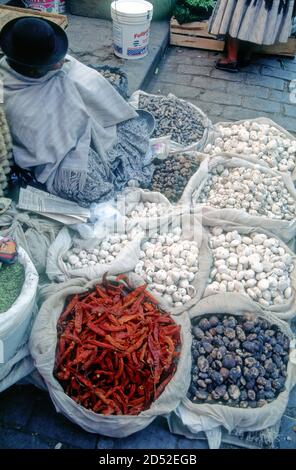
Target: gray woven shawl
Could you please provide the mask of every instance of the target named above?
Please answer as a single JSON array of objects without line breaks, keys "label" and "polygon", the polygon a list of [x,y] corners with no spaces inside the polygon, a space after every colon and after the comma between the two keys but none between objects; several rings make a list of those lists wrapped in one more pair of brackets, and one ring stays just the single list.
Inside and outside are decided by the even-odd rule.
[{"label": "gray woven shawl", "polygon": [[71,181],[72,177],[79,177],[81,190],[84,185],[87,173],[88,157],[90,146],[94,149],[107,167],[107,151],[117,142],[116,125],[136,116],[135,112],[103,77],[97,72],[82,64],[71,56],[67,56],[67,61],[61,70],[49,72],[46,76],[38,79],[24,77],[13,70],[4,58],[0,62],[0,73],[4,82],[4,104],[13,140],[13,152],[16,163],[23,169],[33,169],[37,180],[41,183],[46,184],[49,191],[51,190],[57,169],[67,181]]}]

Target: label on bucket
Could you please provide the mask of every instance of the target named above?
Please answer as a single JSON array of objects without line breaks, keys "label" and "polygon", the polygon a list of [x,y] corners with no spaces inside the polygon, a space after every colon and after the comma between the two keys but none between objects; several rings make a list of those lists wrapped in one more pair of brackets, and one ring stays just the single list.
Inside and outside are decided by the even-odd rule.
[{"label": "label on bucket", "polygon": [[65,13],[66,9],[65,0],[25,0],[27,7],[33,9],[49,13]]},{"label": "label on bucket", "polygon": [[146,24],[144,29],[136,29],[135,26],[130,26],[126,25],[123,27],[119,24],[114,22],[113,27],[114,49],[115,53],[119,54],[127,58],[139,58],[143,57],[147,54],[148,50],[149,37],[150,33],[150,23]]}]

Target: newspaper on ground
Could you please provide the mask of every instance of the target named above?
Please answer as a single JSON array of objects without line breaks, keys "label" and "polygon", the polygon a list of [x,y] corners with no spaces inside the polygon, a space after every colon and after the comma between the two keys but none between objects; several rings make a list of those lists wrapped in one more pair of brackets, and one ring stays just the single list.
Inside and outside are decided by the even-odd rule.
[{"label": "newspaper on ground", "polygon": [[20,191],[18,204],[18,208],[36,213],[58,221],[66,225],[70,225],[80,223],[86,223],[90,216],[90,210],[80,206],[76,203],[59,197],[30,186],[26,188],[21,188]]}]

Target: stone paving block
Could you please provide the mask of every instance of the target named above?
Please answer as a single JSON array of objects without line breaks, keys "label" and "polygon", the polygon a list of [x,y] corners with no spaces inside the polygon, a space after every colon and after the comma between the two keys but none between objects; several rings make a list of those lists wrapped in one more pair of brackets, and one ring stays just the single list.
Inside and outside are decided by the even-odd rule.
[{"label": "stone paving block", "polygon": [[[251,119],[259,117],[263,115],[263,113],[259,112],[260,111],[248,109],[236,106],[225,106],[223,110],[223,120],[227,121],[228,120],[234,121],[238,120]],[[270,118],[273,115],[269,115]]]},{"label": "stone paving block", "polygon": [[167,52],[164,58],[164,62],[165,66],[168,65],[175,65],[177,66],[181,64],[193,65],[193,60],[191,57],[187,57],[180,55],[178,55],[175,57],[168,53]]},{"label": "stone paving block", "polygon": [[296,59],[292,60],[287,59],[284,64],[285,69],[289,70],[290,71],[295,72],[295,79],[296,77]]},{"label": "stone paving block", "polygon": [[292,418],[296,419],[296,407],[294,406],[288,406],[285,412],[285,415],[291,418]]},{"label": "stone paving block", "polygon": [[296,433],[293,429],[296,425],[296,419],[291,418],[286,416],[283,416],[281,423],[280,433],[278,438],[279,442],[279,446],[280,448],[291,449],[296,449]]},{"label": "stone paving block", "polygon": [[163,71],[161,71],[157,76],[158,81],[168,83],[180,85],[190,85],[192,80],[192,76],[173,72],[168,73]]},{"label": "stone paving block", "polygon": [[287,105],[284,106],[285,114],[288,116],[295,117],[296,119],[296,102],[295,104]]},{"label": "stone paving block", "polygon": [[268,76],[264,76],[252,73],[246,73],[246,75],[245,80],[247,84],[264,86],[273,89],[275,89],[283,91],[285,86],[285,82],[283,79],[270,77]]},{"label": "stone paving block", "polygon": [[21,428],[25,426],[28,422],[30,418],[32,413],[33,407],[38,396],[38,391],[34,387],[28,386],[15,386],[0,394],[0,424],[6,425],[8,426]]},{"label": "stone paving block", "polygon": [[238,83],[228,82],[227,85],[227,91],[230,93],[237,94],[241,96],[257,97],[262,98],[268,98],[269,93],[269,89],[263,86],[251,85],[247,85],[244,83]]},{"label": "stone paving block", "polygon": [[234,94],[226,93],[215,91],[204,91],[206,92],[200,94],[199,99],[203,101],[205,101],[209,103],[214,103],[230,105],[240,105],[242,101],[242,97]]},{"label": "stone paving block", "polygon": [[290,394],[288,406],[291,407],[295,407],[295,411],[296,409],[296,386],[294,386],[294,387]]},{"label": "stone paving block", "polygon": [[281,104],[277,102],[268,100],[266,100],[259,98],[253,98],[248,96],[244,96],[242,100],[243,107],[250,109],[255,110],[261,111],[267,113],[279,113],[281,110]]},{"label": "stone paving block", "polygon": [[209,447],[206,439],[188,439],[184,437],[178,437],[177,444],[177,449],[182,449],[184,450],[189,449],[187,450],[194,449],[209,449]]},{"label": "stone paving block", "polygon": [[[199,56],[198,53],[200,51],[197,51],[197,53],[195,57],[190,59],[193,66],[211,67],[214,68],[216,63],[218,59],[218,57],[214,55],[212,55],[209,57]],[[186,64],[186,62],[183,63]]]},{"label": "stone paving block", "polygon": [[275,68],[266,66],[263,66],[261,72],[262,75],[264,75],[279,78],[286,80],[292,80],[296,78],[295,75],[295,73],[291,71],[279,68]]},{"label": "stone paving block", "polygon": [[260,63],[260,65],[276,68],[282,68],[284,63],[286,62],[284,58],[278,58],[270,56],[268,56],[254,55],[252,59],[253,62],[253,60],[259,63]]},{"label": "stone paving block", "polygon": [[128,437],[120,439],[116,439],[100,436],[97,447],[99,449],[175,449],[177,446],[177,437],[169,432],[166,420],[163,418],[157,418],[151,425],[143,430]]},{"label": "stone paving block", "polygon": [[193,100],[191,102],[204,111],[208,116],[211,120],[212,120],[221,116],[223,112],[224,106],[222,105],[217,104],[213,103],[207,103],[200,100]]},{"label": "stone paving block", "polygon": [[270,90],[269,99],[283,103],[291,103],[291,97],[289,92],[274,90]]},{"label": "stone paving block", "polygon": [[260,74],[261,72],[262,66],[260,62],[258,64],[254,63],[252,63],[248,65],[242,67],[241,71],[244,72]]},{"label": "stone paving block", "polygon": [[42,396],[34,408],[32,416],[26,428],[26,431],[39,434],[40,436],[48,438],[57,442],[63,442],[72,446],[88,449],[92,449],[96,447],[97,437],[96,435],[89,433],[85,431],[77,425],[74,424],[61,414],[56,412],[54,407],[50,400],[49,396],[42,392],[40,392]]},{"label": "stone paving block", "polygon": [[219,79],[209,77],[201,76],[194,76],[192,80],[192,86],[194,86],[198,88],[202,88],[208,90],[213,90],[226,91],[227,86],[227,82],[224,81]]},{"label": "stone paving block", "polygon": [[156,83],[150,84],[147,91],[150,93],[161,94],[167,95],[168,93],[172,93],[181,98],[186,99],[193,99],[200,95],[199,94],[200,91],[196,88],[188,86],[182,85],[177,85],[166,83],[159,82],[157,81]]},{"label": "stone paving block", "polygon": [[247,73],[242,72],[236,73],[232,73],[216,69],[213,69],[211,73],[211,75],[213,78],[217,78],[228,81],[235,82],[242,82],[245,80],[246,74]]},{"label": "stone paving block", "polygon": [[170,50],[173,57],[183,56],[193,58],[193,59],[197,57],[203,57],[208,58],[206,57],[211,57],[216,54],[206,50],[191,48],[187,48],[171,46]]},{"label": "stone paving block", "polygon": [[187,75],[187,74],[191,75],[195,75],[200,76],[198,75],[206,76],[210,76],[210,75],[212,68],[211,66],[190,65],[186,65],[182,64],[178,66],[178,71],[179,73]]},{"label": "stone paving block", "polygon": [[47,439],[40,438],[40,436],[32,435],[32,434],[16,430],[3,428],[0,425],[0,449],[53,449],[55,444]]},{"label": "stone paving block", "polygon": [[291,117],[277,115],[274,119],[277,123],[285,129],[295,134],[296,132],[296,119]]}]

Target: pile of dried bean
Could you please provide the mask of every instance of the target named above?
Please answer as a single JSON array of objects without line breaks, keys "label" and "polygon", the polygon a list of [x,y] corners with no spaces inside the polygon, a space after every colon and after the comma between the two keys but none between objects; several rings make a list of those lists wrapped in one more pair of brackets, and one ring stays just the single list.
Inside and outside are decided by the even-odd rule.
[{"label": "pile of dried bean", "polygon": [[162,393],[176,372],[176,360],[179,355],[180,337],[180,328],[167,313],[159,309],[156,300],[147,292],[145,284],[133,290],[128,283],[125,277],[121,276],[114,281],[105,280],[89,293],[71,296],[57,324],[58,340],[54,374],[68,396],[89,410],[105,415],[137,415],[148,408]]}]

